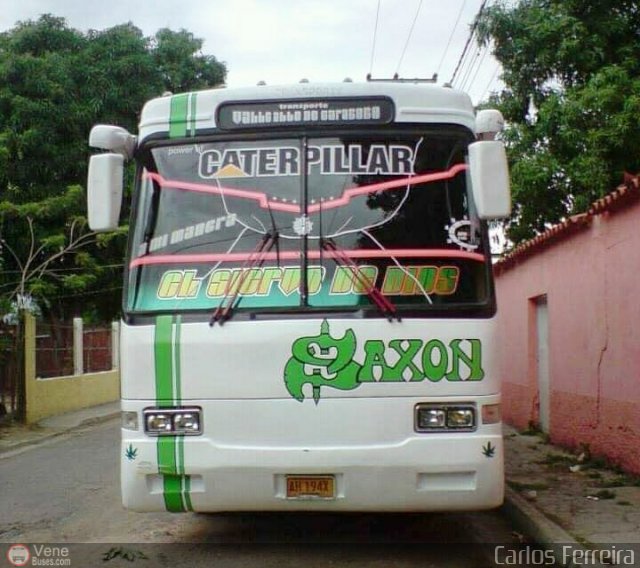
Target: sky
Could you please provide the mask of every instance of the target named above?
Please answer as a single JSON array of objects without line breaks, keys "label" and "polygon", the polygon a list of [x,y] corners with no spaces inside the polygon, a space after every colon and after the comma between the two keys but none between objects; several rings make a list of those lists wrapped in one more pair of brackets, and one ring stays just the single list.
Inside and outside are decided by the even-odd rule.
[{"label": "sky", "polygon": [[[299,82],[303,78],[313,82],[341,81],[348,77],[357,82],[364,81],[369,72],[375,78],[391,78],[396,72],[403,78],[430,78],[437,72],[440,85],[450,81],[467,41],[471,24],[483,0],[309,0],[1,0],[0,31],[10,30],[19,21],[33,20],[46,13],[65,18],[68,25],[84,32],[90,29],[100,30],[130,21],[150,37],[160,28],[185,29],[204,40],[202,51],[226,63],[228,69],[227,86],[250,86],[262,81],[271,84]],[[474,42],[456,76],[453,86],[466,90],[476,104],[499,88],[499,66],[487,50],[479,50]]]}]

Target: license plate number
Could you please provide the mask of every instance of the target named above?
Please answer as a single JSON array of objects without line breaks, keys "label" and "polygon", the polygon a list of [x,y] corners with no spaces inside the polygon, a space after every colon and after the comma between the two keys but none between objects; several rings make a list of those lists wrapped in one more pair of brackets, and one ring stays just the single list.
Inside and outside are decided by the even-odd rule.
[{"label": "license plate number", "polygon": [[294,499],[316,498],[333,499],[335,496],[335,480],[333,476],[287,476],[286,480],[287,484],[287,498]]}]

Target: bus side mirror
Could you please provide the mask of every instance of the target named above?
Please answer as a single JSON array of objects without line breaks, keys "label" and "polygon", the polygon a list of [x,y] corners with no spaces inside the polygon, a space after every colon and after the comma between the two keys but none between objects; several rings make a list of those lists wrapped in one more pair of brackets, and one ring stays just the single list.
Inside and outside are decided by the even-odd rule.
[{"label": "bus side mirror", "polygon": [[100,125],[93,126],[90,132],[89,139],[89,146],[121,154],[127,159],[131,159],[134,154],[136,143],[136,137],[132,135],[125,129],[121,127],[110,125]]},{"label": "bus side mirror", "polygon": [[508,217],[511,213],[511,200],[507,158],[505,148],[502,142],[493,140],[484,140],[471,143],[468,149],[471,185],[477,212],[479,218],[488,220]]},{"label": "bus side mirror", "polygon": [[112,231],[118,227],[123,191],[124,158],[122,154],[106,153],[91,156],[89,165],[87,189],[88,193],[88,219],[89,227],[94,231],[101,232]]}]

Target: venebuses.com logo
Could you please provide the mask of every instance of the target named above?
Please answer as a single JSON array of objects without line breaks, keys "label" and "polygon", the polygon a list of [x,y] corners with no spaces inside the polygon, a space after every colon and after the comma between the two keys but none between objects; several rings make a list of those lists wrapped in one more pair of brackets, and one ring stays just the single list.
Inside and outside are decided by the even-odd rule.
[{"label": "venebuses.com logo", "polygon": [[71,566],[70,552],[68,547],[64,546],[34,545],[14,544],[7,550],[6,557],[10,564],[17,567],[28,566]]},{"label": "venebuses.com logo", "polygon": [[31,555],[28,547],[22,544],[14,544],[7,550],[6,556],[8,560],[12,565],[17,566],[26,566],[31,558]]}]

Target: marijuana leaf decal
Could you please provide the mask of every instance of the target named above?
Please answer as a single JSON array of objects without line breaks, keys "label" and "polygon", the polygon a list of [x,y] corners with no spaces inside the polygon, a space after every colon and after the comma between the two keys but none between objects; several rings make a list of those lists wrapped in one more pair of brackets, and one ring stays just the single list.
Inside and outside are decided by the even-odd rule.
[{"label": "marijuana leaf decal", "polygon": [[137,449],[133,448],[132,444],[129,444],[129,445],[125,452],[125,455],[128,460],[132,461],[136,459],[138,451]]},{"label": "marijuana leaf decal", "polygon": [[495,454],[496,448],[495,446],[492,446],[491,442],[488,442],[486,446],[483,446],[483,448],[482,452],[485,457],[489,458],[493,458]]}]

